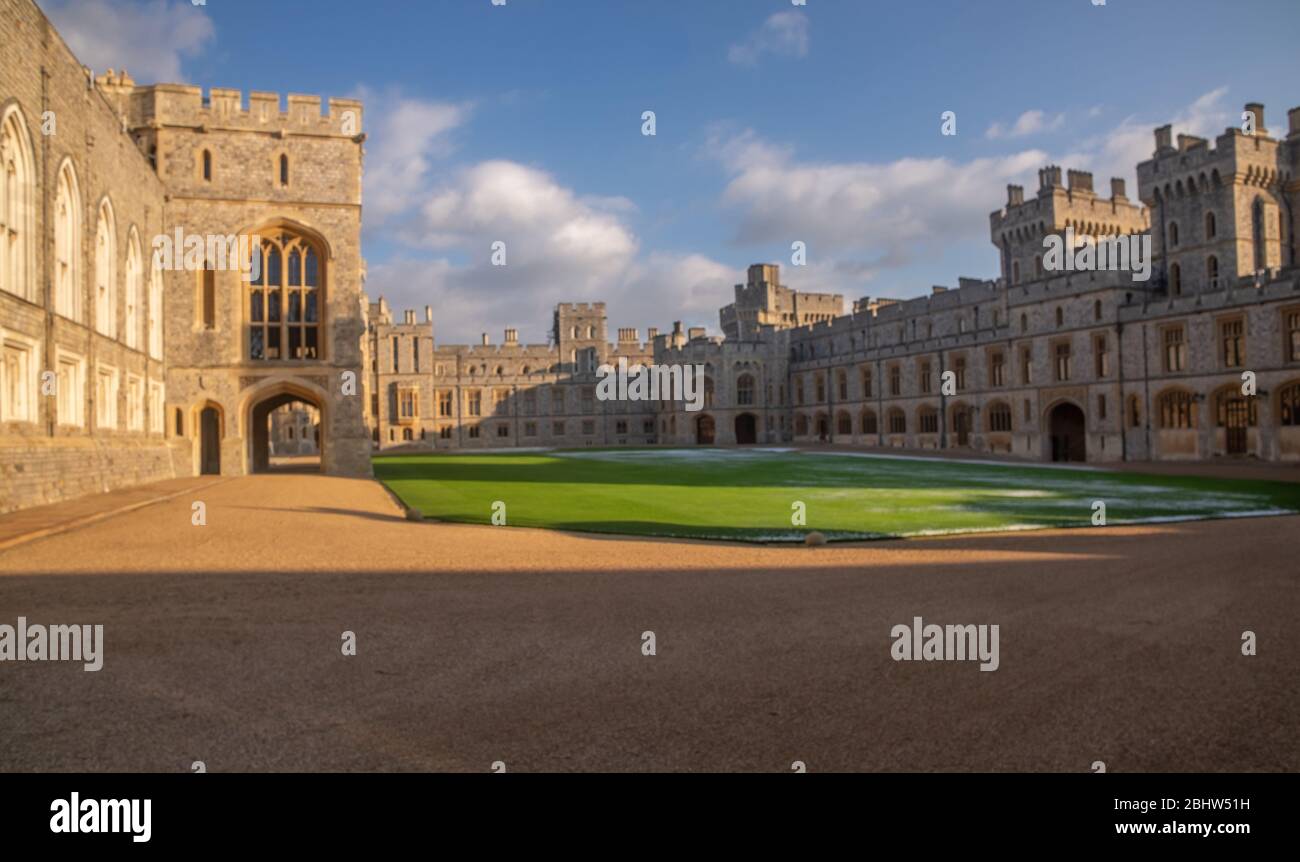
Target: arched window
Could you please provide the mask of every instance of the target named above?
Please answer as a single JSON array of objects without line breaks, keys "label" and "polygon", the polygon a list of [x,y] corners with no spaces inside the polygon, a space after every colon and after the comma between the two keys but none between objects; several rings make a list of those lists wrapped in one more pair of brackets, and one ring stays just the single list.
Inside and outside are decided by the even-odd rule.
[{"label": "arched window", "polygon": [[1186,390],[1170,390],[1160,396],[1158,403],[1160,414],[1160,427],[1164,429],[1191,429],[1196,427],[1196,408],[1194,396]]},{"label": "arched window", "polygon": [[143,279],[142,262],[137,231],[132,227],[128,236],[128,245],[125,269],[125,342],[129,348],[139,348],[140,334],[140,322],[139,313],[143,297]]},{"label": "arched window", "polygon": [[249,284],[246,311],[249,329],[248,354],[252,360],[316,360],[324,358],[320,334],[324,304],[321,294],[323,280],[320,253],[309,239],[279,228],[270,236],[261,238],[262,267]]},{"label": "arched window", "polygon": [[1022,333],[1027,331],[1028,327],[1027,316],[1026,314],[1022,313],[1020,319],[1020,329]]},{"label": "arched window", "polygon": [[917,414],[919,425],[919,432],[934,434],[939,432],[939,420],[937,411],[933,407],[923,406],[917,409]]},{"label": "arched window", "polygon": [[71,161],[65,161],[59,172],[55,204],[54,224],[55,255],[53,279],[55,312],[74,320],[82,321],[81,262],[81,220],[82,214],[79,190],[75,172]]},{"label": "arched window", "polygon": [[1227,427],[1229,423],[1228,411],[1241,407],[1246,417],[1246,424],[1250,427],[1257,427],[1258,421],[1257,398],[1243,398],[1239,386],[1230,386],[1215,393],[1215,420],[1218,427]]},{"label": "arched window", "polygon": [[111,204],[106,198],[100,205],[97,223],[95,246],[95,327],[97,331],[114,338],[117,332],[116,313],[117,302],[115,221]]},{"label": "arched window", "polygon": [[216,273],[213,263],[205,260],[203,267],[197,274],[198,286],[197,308],[200,316],[200,323],[204,329],[215,329],[215,321],[216,290],[215,283]]},{"label": "arched window", "polygon": [[1055,311],[1056,322],[1056,326],[1061,327],[1064,323],[1064,319],[1063,308],[1058,306]]},{"label": "arched window", "polygon": [[876,413],[870,410],[864,410],[861,414],[861,432],[864,434],[878,434],[878,425]]},{"label": "arched window", "polygon": [[840,411],[837,415],[837,426],[836,433],[844,435],[848,435],[852,434],[852,422],[851,415],[846,411]]},{"label": "arched window", "polygon": [[1169,243],[1170,247],[1176,247],[1179,243],[1179,233],[1178,224],[1175,222],[1170,222],[1168,228]]},{"label": "arched window", "polygon": [[1096,321],[1101,321],[1103,314],[1103,306],[1101,300],[1095,300],[1094,305],[1094,317]]},{"label": "arched window", "polygon": [[753,405],[754,401],[754,379],[752,375],[748,374],[741,374],[737,380],[737,404],[743,406]]},{"label": "arched window", "polygon": [[1020,267],[1018,261],[1014,261],[1012,265],[1012,283],[1017,285],[1020,281]]},{"label": "arched window", "polygon": [[1266,268],[1266,253],[1264,219],[1264,208],[1262,198],[1256,198],[1252,210],[1254,257],[1254,268],[1257,272]]},{"label": "arched window", "polygon": [[1141,423],[1140,406],[1140,402],[1137,395],[1131,395],[1129,398],[1129,423],[1131,428],[1139,428]]},{"label": "arched window", "polygon": [[899,408],[891,408],[887,413],[889,433],[894,434],[901,434],[906,433],[906,416],[903,410]]},{"label": "arched window", "polygon": [[808,421],[806,415],[802,414],[797,414],[795,418],[795,434],[798,436],[806,436],[808,433]]},{"label": "arched window", "polygon": [[1170,265],[1169,280],[1169,291],[1172,296],[1179,296],[1182,294],[1181,275],[1181,266],[1176,263]]},{"label": "arched window", "polygon": [[34,273],[32,266],[34,255],[35,176],[33,154],[25,120],[16,106],[12,104],[0,118],[0,290],[34,301],[37,297]]},{"label": "arched window", "polygon": [[1211,288],[1218,288],[1219,266],[1216,256],[1211,255],[1207,259],[1207,278]]},{"label": "arched window", "polygon": [[286,188],[289,184],[289,160],[287,154],[281,154],[279,160],[279,165],[280,185]]},{"label": "arched window", "polygon": [[210,151],[205,149],[202,153],[201,159],[202,165],[202,177],[204,181],[209,182],[212,180],[212,156]]},{"label": "arched window", "polygon": [[163,351],[163,332],[162,328],[163,312],[163,276],[158,261],[154,260],[151,269],[148,290],[147,334],[149,355],[155,359],[161,359]]},{"label": "arched window", "polygon": [[1293,383],[1280,390],[1279,397],[1279,424],[1283,426],[1295,427],[1300,425],[1300,383]]},{"label": "arched window", "polygon": [[1205,215],[1205,235],[1207,239],[1211,239],[1216,236],[1217,230],[1216,218],[1214,212],[1207,212]]},{"label": "arched window", "polygon": [[712,407],[714,402],[714,380],[710,377],[706,375],[703,379],[703,402],[705,408]]}]

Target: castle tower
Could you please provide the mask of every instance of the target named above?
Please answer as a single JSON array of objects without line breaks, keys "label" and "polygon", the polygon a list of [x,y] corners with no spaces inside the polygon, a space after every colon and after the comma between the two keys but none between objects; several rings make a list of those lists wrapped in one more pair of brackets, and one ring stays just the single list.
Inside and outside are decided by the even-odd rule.
[{"label": "castle tower", "polygon": [[606,311],[604,302],[591,303],[559,303],[555,311],[552,337],[559,350],[560,361],[571,365],[576,371],[593,373],[608,352]]},{"label": "castle tower", "polygon": [[[1291,207],[1296,203],[1297,188],[1284,188],[1283,177],[1292,173],[1286,162],[1295,146],[1284,147],[1266,129],[1263,104],[1252,103],[1245,105],[1242,127],[1230,127],[1211,144],[1205,139],[1180,133],[1175,143],[1170,125],[1155,129],[1155,148],[1152,158],[1138,165],[1140,195],[1151,209],[1153,252],[1169,294],[1180,295],[1230,288],[1242,280],[1252,281],[1257,273],[1273,271],[1294,263],[1294,239],[1288,226],[1286,196],[1291,194]],[[1289,142],[1300,133],[1300,117],[1291,111]]]},{"label": "castle tower", "polygon": [[1118,236],[1145,232],[1149,228],[1146,209],[1127,197],[1125,180],[1118,178],[1111,179],[1109,199],[1096,195],[1092,173],[1069,169],[1064,185],[1060,166],[1047,166],[1039,171],[1039,188],[1034,198],[1026,202],[1022,185],[1008,185],[1006,206],[990,215],[991,242],[1000,250],[1001,274],[1006,284],[1018,284],[1038,280],[1047,276],[1043,266],[1045,239],[1052,235],[1065,235],[1068,229],[1079,239]]},{"label": "castle tower", "polygon": [[[252,92],[245,103],[240,91],[176,85],[129,87],[119,78],[111,95],[127,108],[130,131],[168,191],[163,235],[176,246],[199,242],[203,253],[165,271],[168,399],[181,414],[176,423],[193,442],[195,471],[235,475],[264,469],[268,462],[267,416],[277,407],[296,399],[321,411],[321,458],[325,473],[369,476],[369,445],[364,419],[362,277],[360,254],[362,106],[354,100],[330,99],[326,115],[317,96],[289,95],[283,108],[278,93]],[[261,272],[248,271],[255,249]]]}]

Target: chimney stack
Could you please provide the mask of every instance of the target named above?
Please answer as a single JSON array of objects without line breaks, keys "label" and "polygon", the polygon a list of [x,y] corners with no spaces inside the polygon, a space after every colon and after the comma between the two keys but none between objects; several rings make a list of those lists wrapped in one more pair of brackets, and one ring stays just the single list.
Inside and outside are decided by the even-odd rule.
[{"label": "chimney stack", "polygon": [[1024,198],[1023,187],[1018,185],[1007,185],[1007,200],[1008,206],[1017,206],[1024,203]]},{"label": "chimney stack", "polygon": [[650,327],[648,330],[647,339],[652,342],[657,337],[658,333],[658,329],[655,327]]},{"label": "chimney stack", "polygon": [[506,328],[504,335],[506,344],[517,344],[517,330],[514,328]]},{"label": "chimney stack", "polygon": [[1261,135],[1265,135],[1267,131],[1264,122],[1264,104],[1252,102],[1245,105],[1245,112],[1254,115],[1254,125],[1255,133]]},{"label": "chimney stack", "polygon": [[1111,195],[1113,199],[1122,200],[1126,199],[1126,181],[1122,178],[1111,178]]},{"label": "chimney stack", "polygon": [[1296,107],[1288,110],[1288,125],[1289,123],[1288,137],[1300,135],[1300,107]]},{"label": "chimney stack", "polygon": [[1049,166],[1039,170],[1040,186],[1040,194],[1054,188],[1061,187],[1061,170],[1059,166]]},{"label": "chimney stack", "polygon": [[1093,192],[1093,175],[1089,172],[1077,170],[1068,170],[1068,176],[1069,190],[1072,192]]},{"label": "chimney stack", "polygon": [[1172,134],[1172,125],[1165,125],[1155,129],[1155,145],[1157,153],[1167,150],[1173,149]]},{"label": "chimney stack", "polygon": [[431,305],[426,305],[424,310],[425,312],[425,323],[432,323],[432,309]]},{"label": "chimney stack", "polygon": [[490,339],[488,333],[482,333],[481,338],[481,343],[484,347],[490,345]]},{"label": "chimney stack", "polygon": [[404,312],[404,323],[407,325],[412,325],[415,321],[415,311],[407,308]]}]

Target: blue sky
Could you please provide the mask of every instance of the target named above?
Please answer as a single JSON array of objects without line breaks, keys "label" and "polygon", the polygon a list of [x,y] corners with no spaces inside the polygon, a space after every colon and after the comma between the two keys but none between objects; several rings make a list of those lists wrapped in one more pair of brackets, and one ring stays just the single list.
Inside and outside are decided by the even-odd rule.
[{"label": "blue sky", "polygon": [[[199,8],[177,0],[47,0],[41,3],[82,59],[94,68],[125,67],[142,83],[169,79],[210,86],[361,97],[366,103],[365,251],[369,290],[399,307],[434,305],[437,340],[458,343],[514,325],[526,341],[542,341],[556,301],[606,300],[612,326],[665,327],[676,319],[717,329],[717,312],[750,262],[778,261],[790,286],[860,295],[908,297],[966,276],[993,277],[999,265],[987,235],[987,214],[1002,205],[1008,181],[1036,188],[1036,170],[1047,162],[1093,170],[1103,192],[1111,175],[1125,176],[1135,197],[1134,165],[1150,154],[1153,127],[1171,121],[1177,131],[1214,136],[1236,120],[1245,101],[1263,101],[1270,131],[1285,134],[1287,109],[1300,105],[1300,4],[1292,0],[1071,0],[806,0],[574,0],[438,0],[366,3],[211,0]],[[508,266],[490,266],[491,242],[506,241]],[[808,246],[808,266],[790,267],[790,243]],[[957,136],[940,135],[940,114],[957,114]],[[657,135],[642,136],[642,112],[656,112]]]}]

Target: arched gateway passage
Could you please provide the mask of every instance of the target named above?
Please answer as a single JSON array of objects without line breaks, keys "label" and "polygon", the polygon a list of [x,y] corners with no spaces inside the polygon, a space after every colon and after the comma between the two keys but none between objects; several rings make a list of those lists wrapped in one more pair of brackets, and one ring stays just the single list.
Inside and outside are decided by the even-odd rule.
[{"label": "arched gateway passage", "polygon": [[[325,425],[320,403],[316,398],[302,390],[295,388],[274,393],[257,402],[249,409],[250,472],[266,472],[275,470],[318,471],[323,463],[328,442],[321,430]],[[295,410],[306,409],[314,412],[319,419],[312,431],[312,442],[317,453],[316,457],[282,459],[272,459],[272,429],[271,414],[278,409],[287,405],[293,405]]]},{"label": "arched gateway passage", "polygon": [[753,413],[742,413],[735,418],[735,439],[737,444],[746,445],[757,443],[757,419]]},{"label": "arched gateway passage", "polygon": [[1049,415],[1052,462],[1086,462],[1086,422],[1082,409],[1073,403],[1063,402],[1052,409]]},{"label": "arched gateway passage", "polygon": [[702,445],[712,445],[715,441],[715,421],[713,417],[707,414],[699,417],[696,421],[696,428],[697,444]]}]

